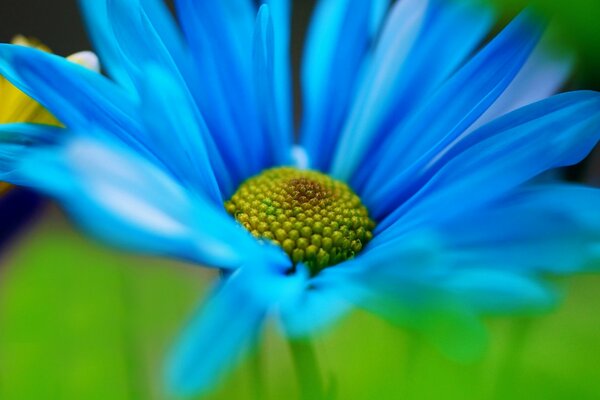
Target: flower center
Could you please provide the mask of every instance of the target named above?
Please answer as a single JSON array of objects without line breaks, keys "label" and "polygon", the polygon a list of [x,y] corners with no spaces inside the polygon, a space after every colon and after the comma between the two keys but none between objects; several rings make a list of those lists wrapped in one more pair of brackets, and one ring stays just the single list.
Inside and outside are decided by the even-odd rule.
[{"label": "flower center", "polygon": [[257,238],[269,240],[283,248],[294,264],[303,263],[309,267],[313,275],[323,269],[349,259],[359,252],[371,238],[375,224],[369,217],[368,212],[358,196],[345,184],[316,171],[300,170],[288,167],[281,167],[267,170],[245,181],[229,201],[225,202],[225,208],[239,222]]}]

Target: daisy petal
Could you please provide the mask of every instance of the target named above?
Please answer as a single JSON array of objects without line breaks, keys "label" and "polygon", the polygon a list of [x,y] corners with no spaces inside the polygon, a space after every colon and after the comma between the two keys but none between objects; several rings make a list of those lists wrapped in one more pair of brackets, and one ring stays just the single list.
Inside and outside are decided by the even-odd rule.
[{"label": "daisy petal", "polygon": [[349,180],[366,154],[371,154],[381,146],[382,142],[426,96],[439,86],[470,53],[490,28],[492,20],[489,10],[473,2],[440,2],[435,1],[399,1],[392,9],[374,53],[372,62],[361,81],[356,97],[335,153],[331,171],[338,178]]},{"label": "daisy petal", "polygon": [[458,270],[440,285],[460,299],[476,312],[488,315],[521,312],[535,312],[548,311],[557,301],[556,293],[549,286],[530,276],[525,276],[500,270],[480,269],[470,269],[466,270]]},{"label": "daisy petal", "polygon": [[[416,0],[408,0],[395,3],[388,16],[371,62],[360,83],[355,98],[357,99],[351,107],[348,118],[340,137],[335,154],[346,154],[346,159],[356,158],[349,148],[368,146],[368,139],[374,128],[374,122],[378,121],[387,107],[401,68],[418,36],[426,16],[428,1]],[[341,179],[347,178],[346,164],[343,169],[338,155],[333,161],[332,170],[334,176]]]},{"label": "daisy petal", "polygon": [[110,76],[122,86],[133,90],[134,86],[128,71],[125,66],[125,60],[112,29],[107,9],[107,0],[78,0],[83,16],[88,33],[101,60],[103,68],[106,69]]},{"label": "daisy petal", "polygon": [[481,355],[487,343],[487,337],[484,329],[477,317],[466,301],[442,285],[443,280],[452,274],[451,266],[443,263],[444,249],[438,237],[425,232],[416,232],[393,245],[370,250],[369,246],[355,259],[348,261],[336,271],[332,267],[328,280],[337,281],[336,286],[338,294],[354,304],[405,328],[413,329],[423,334],[447,355],[458,360],[471,360]]},{"label": "daisy petal", "polygon": [[600,259],[600,211],[597,206],[600,202],[600,189],[563,184],[527,186],[490,207],[462,215],[459,220],[449,221],[440,228],[448,233],[447,238],[448,245],[455,249],[453,264],[465,269],[482,267],[530,274],[563,274],[572,273],[593,268],[595,260]]},{"label": "daisy petal", "polygon": [[273,68],[274,96],[275,100],[274,109],[277,116],[280,122],[279,127],[279,135],[284,136],[288,151],[289,151],[293,137],[293,100],[290,58],[290,38],[291,16],[291,0],[264,0],[269,7],[273,25]]},{"label": "daisy petal", "polygon": [[280,309],[281,318],[285,333],[290,337],[297,338],[309,337],[329,327],[352,309],[353,305],[345,296],[341,295],[338,285],[343,281],[332,279],[333,280],[318,278],[310,280],[310,286],[299,295],[291,299],[285,303],[281,304]]},{"label": "daisy petal", "polygon": [[218,2],[203,0],[177,0],[175,6],[188,44],[191,50],[197,75],[200,80],[197,86],[203,90],[195,97],[218,146],[227,161],[226,150],[236,155],[229,158],[246,161],[245,169],[237,170],[233,167],[234,175],[240,181],[259,172],[270,165],[269,154],[261,146],[264,134],[257,105],[253,74],[252,42],[256,9],[253,2],[249,0],[223,0]]},{"label": "daisy petal", "polygon": [[468,130],[474,130],[499,117],[517,109],[552,96],[565,84],[572,70],[574,61],[569,55],[558,54],[551,46],[549,42],[549,35],[545,35],[514,80],[506,90],[494,103]]},{"label": "daisy petal", "polygon": [[291,276],[258,265],[242,268],[232,274],[213,294],[184,332],[171,356],[167,370],[167,383],[178,394],[194,394],[205,392],[213,387],[218,379],[240,356],[256,338],[267,314],[280,299],[297,294],[304,283],[306,277],[301,275]]},{"label": "daisy petal", "polygon": [[[183,45],[183,39],[177,30],[166,6],[162,1],[152,0],[98,0],[99,3],[106,2],[110,24],[123,56],[124,64],[137,87],[146,79],[143,74],[145,65],[150,62],[169,70],[173,77],[187,77],[193,73],[190,56]],[[150,19],[148,11],[154,17]]]},{"label": "daisy petal", "polygon": [[[574,164],[582,160],[600,139],[600,93],[582,91],[562,94],[520,109],[498,119],[469,134],[460,136],[444,148],[439,150],[434,158],[407,170],[399,179],[405,179],[405,193],[395,193],[396,199],[401,205],[377,226],[380,232],[401,220],[405,230],[425,221],[439,221],[452,218],[462,213],[499,197],[546,170]],[[409,193],[418,189],[413,196]]]},{"label": "daisy petal", "polygon": [[70,128],[84,131],[98,125],[140,152],[148,154],[143,143],[144,133],[135,117],[137,110],[134,99],[125,91],[104,77],[81,66],[57,56],[22,46],[0,44],[0,72],[16,86],[52,112],[56,117]]},{"label": "daisy petal", "polygon": [[[231,181],[220,157],[216,151],[210,152],[206,142],[212,140],[202,117],[196,110],[192,100],[187,92],[178,85],[165,70],[156,66],[151,66],[145,69],[146,87],[142,89],[142,110],[146,128],[154,141],[152,146],[173,172],[191,187],[201,188],[208,197],[213,200],[215,205],[222,205],[223,199],[215,175],[219,176],[219,183],[224,186],[225,193],[231,193],[233,189]],[[177,103],[177,107],[171,106]]]},{"label": "daisy petal", "polygon": [[[168,364],[167,377],[168,385],[172,391],[181,395],[202,393],[212,388],[222,373],[231,367],[258,334],[266,313],[265,306],[248,295],[243,281],[234,276],[223,284],[202,308],[199,314],[194,318],[178,340],[177,345]],[[231,317],[234,310],[236,317]]]},{"label": "daisy petal", "polygon": [[[261,116],[266,134],[266,147],[269,151],[268,161],[276,165],[285,165],[290,163],[291,151],[291,137],[288,131],[281,132],[282,123],[277,111],[277,98],[275,77],[273,73],[275,60],[273,23],[268,5],[263,4],[260,8],[257,18],[254,36],[253,57],[258,100]],[[257,146],[258,150],[263,146]]]},{"label": "daisy petal", "polygon": [[15,184],[27,183],[27,181],[22,182],[15,170],[15,166],[23,157],[30,146],[51,145],[57,143],[61,137],[64,137],[66,130],[53,126],[34,124],[17,123],[13,124],[0,124],[0,179],[3,181],[9,181]]},{"label": "daisy petal", "polygon": [[[83,137],[71,134],[64,137],[62,143],[50,146],[34,146],[22,148],[23,157],[13,160],[3,157],[3,163],[12,162],[9,177],[10,181],[31,187],[57,198],[75,219],[92,233],[104,240],[119,246],[153,254],[168,255],[215,267],[232,268],[240,266],[248,257],[270,255],[270,248],[262,246],[228,216],[222,208],[216,207],[201,196],[186,190],[159,168],[123,146],[87,136]],[[0,155],[6,154],[3,148]]]},{"label": "daisy petal", "polygon": [[367,2],[360,0],[321,0],[317,4],[309,29],[302,67],[302,82],[304,101],[304,117],[302,131],[302,143],[310,155],[311,168],[326,169],[349,108],[359,74],[374,35],[378,32],[381,19],[389,5],[389,0],[379,0]]},{"label": "daisy petal", "polygon": [[389,211],[380,201],[381,197],[387,196],[400,182],[392,179],[434,148],[444,143],[448,143],[462,133],[486,111],[511,83],[524,64],[534,48],[541,32],[528,14],[522,14],[440,88],[440,90],[404,124],[397,130],[383,146],[368,182],[363,189],[368,204],[377,205],[376,217],[381,217],[383,213]]}]

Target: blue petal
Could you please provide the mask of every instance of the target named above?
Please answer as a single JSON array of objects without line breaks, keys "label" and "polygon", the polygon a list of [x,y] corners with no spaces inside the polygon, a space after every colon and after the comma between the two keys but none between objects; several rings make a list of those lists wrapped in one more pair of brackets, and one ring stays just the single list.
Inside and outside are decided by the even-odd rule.
[{"label": "blue petal", "polygon": [[100,127],[111,133],[130,146],[143,153],[150,155],[144,144],[144,133],[137,119],[137,107],[133,98],[124,90],[100,75],[60,57],[22,46],[0,44],[0,72],[16,86],[50,110],[58,119],[70,128],[84,131],[96,127]]},{"label": "blue petal", "polygon": [[373,60],[360,84],[360,88],[336,150],[331,171],[337,177],[348,181],[366,154],[370,154],[381,145],[382,140],[429,94],[456,68],[481,40],[491,25],[491,15],[488,10],[471,2],[440,2],[434,1],[405,1],[397,2],[389,17],[375,52]]},{"label": "blue petal", "polygon": [[317,4],[309,29],[302,67],[302,83],[304,102],[304,118],[302,128],[302,142],[310,156],[310,164],[312,168],[323,169],[327,168],[348,111],[361,68],[365,62],[372,38],[377,32],[383,15],[389,4],[389,0],[380,0],[368,2],[360,0],[321,0]]},{"label": "blue petal", "polygon": [[290,56],[291,5],[290,0],[264,0],[265,4],[268,4],[270,10],[273,23],[274,38],[273,61],[273,80],[275,95],[275,101],[274,108],[270,111],[276,113],[280,122],[279,127],[279,135],[283,136],[288,144],[288,151],[293,138],[294,125],[293,116],[293,99]]},{"label": "blue petal", "polygon": [[[262,246],[246,231],[227,215],[222,207],[213,205],[205,197],[185,189],[155,165],[128,149],[105,139],[100,140],[90,137],[89,131],[85,137],[72,134],[65,135],[63,143],[47,146],[31,146],[23,149],[18,160],[2,159],[3,163],[12,162],[11,172],[8,176],[9,181],[30,187],[56,198],[78,222],[99,238],[122,247],[153,254],[168,255],[206,265],[227,268],[237,268],[247,260],[258,256],[281,259],[280,254],[270,247]],[[6,153],[0,150],[0,157]]]},{"label": "blue petal", "polygon": [[235,362],[257,335],[266,316],[279,301],[289,296],[296,296],[303,286],[306,276],[286,276],[283,272],[257,265],[242,268],[231,275],[213,294],[197,316],[193,320],[180,339],[168,363],[167,376],[168,385],[177,393],[184,395],[203,393],[213,388],[219,379]]},{"label": "blue petal", "polygon": [[572,56],[557,52],[552,46],[550,34],[546,33],[521,70],[507,89],[495,102],[468,130],[474,130],[496,118],[522,107],[547,98],[557,93],[567,81],[573,69],[574,60]]},{"label": "blue petal", "polygon": [[181,78],[186,78],[194,73],[189,54],[185,48],[183,38],[177,31],[172,18],[164,3],[158,0],[98,0],[98,3],[106,2],[108,6],[108,14],[110,22],[110,26],[113,30],[115,39],[123,55],[124,64],[136,85],[140,85],[140,81],[146,80],[143,74],[144,70],[144,65],[150,62],[161,65],[162,68],[169,69],[170,73]]},{"label": "blue petal", "polygon": [[600,208],[600,189],[562,184],[528,186],[484,209],[476,210],[461,216],[458,220],[449,221],[442,226],[450,246],[456,249],[453,263],[464,268],[496,268],[500,270],[532,274],[564,274],[595,268],[595,261],[600,260]]},{"label": "blue petal", "polygon": [[[397,204],[391,203],[396,199],[388,193],[395,193],[403,183],[392,180],[433,148],[449,143],[463,132],[486,111],[510,84],[522,67],[539,39],[539,30],[527,14],[522,14],[477,55],[454,75],[426,104],[413,114],[406,123],[397,129],[375,157],[377,161],[372,171],[368,171],[369,179],[364,188],[365,201],[374,206],[375,216],[379,218]],[[382,204],[387,199],[387,204]]]},{"label": "blue petal", "polygon": [[547,170],[577,163],[585,157],[600,138],[600,93],[583,91],[558,95],[513,112],[492,122],[473,132],[461,136],[443,149],[435,149],[437,154],[433,157],[423,157],[423,162],[415,165],[398,178],[405,181],[405,193],[389,193],[398,200],[407,198],[397,209],[386,217],[376,228],[381,233],[393,224],[404,232],[414,226],[429,222],[449,219],[500,197],[521,184]]},{"label": "blue petal", "polygon": [[280,309],[281,319],[285,333],[288,337],[295,338],[309,337],[327,328],[346,314],[353,308],[353,304],[348,300],[347,296],[342,295],[340,290],[339,285],[343,285],[343,280],[334,280],[323,279],[318,276],[310,281],[305,290],[297,296],[280,305]]},{"label": "blue petal", "polygon": [[416,232],[391,246],[373,248],[369,245],[357,258],[327,271],[329,284],[335,286],[339,295],[358,306],[374,313],[396,324],[419,331],[449,356],[461,360],[471,360],[479,356],[485,348],[487,340],[485,332],[473,308],[460,296],[442,285],[443,281],[453,273],[450,265],[444,264],[444,247],[437,237],[426,232]]},{"label": "blue petal", "polygon": [[443,283],[444,288],[456,296],[478,313],[493,314],[502,314],[518,312],[534,312],[547,311],[557,302],[557,297],[554,291],[547,285],[526,276],[500,270],[488,269],[470,269],[466,270],[459,270]]},{"label": "blue petal", "polygon": [[[256,8],[251,0],[225,0],[216,2],[204,0],[177,0],[176,10],[193,57],[202,92],[195,97],[219,148],[226,160],[231,159],[245,160],[244,168],[236,170],[235,165],[231,166],[235,176],[242,180],[270,166],[269,153],[264,150],[262,143],[264,133],[260,121],[254,85],[252,51],[253,24]],[[226,150],[236,156],[227,158]]]},{"label": "blue petal", "polygon": [[290,164],[291,148],[291,138],[289,130],[281,131],[282,126],[281,117],[278,112],[274,70],[274,38],[273,23],[270,14],[270,7],[264,3],[260,8],[257,18],[254,37],[253,57],[258,100],[258,104],[266,134],[266,146],[270,154],[269,160],[274,165]]},{"label": "blue petal", "polygon": [[110,76],[122,86],[129,89],[135,88],[125,65],[125,60],[112,29],[107,9],[107,0],[79,0],[79,4],[83,15],[88,33],[101,60],[102,67],[107,70]]},{"label": "blue petal", "polygon": [[219,176],[219,182],[223,187],[225,193],[231,193],[233,189],[231,181],[218,153],[214,151],[209,153],[209,149],[205,143],[211,139],[201,115],[197,112],[190,96],[167,72],[156,66],[151,66],[145,69],[146,83],[147,88],[142,88],[142,110],[146,128],[153,142],[152,147],[160,150],[160,156],[173,172],[177,176],[191,187],[201,188],[208,197],[213,200],[215,205],[222,205],[223,199],[215,175]]},{"label": "blue petal", "polygon": [[16,124],[0,124],[0,179],[4,181],[9,181],[16,184],[21,184],[16,166],[26,153],[30,146],[51,145],[56,143],[65,136],[66,130],[58,127],[36,124],[14,123]]}]

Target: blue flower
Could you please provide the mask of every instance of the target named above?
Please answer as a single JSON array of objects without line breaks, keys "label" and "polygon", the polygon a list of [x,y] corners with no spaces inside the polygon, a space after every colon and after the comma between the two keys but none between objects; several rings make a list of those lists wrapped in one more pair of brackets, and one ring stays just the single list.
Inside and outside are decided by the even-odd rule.
[{"label": "blue flower", "polygon": [[[290,1],[268,0],[257,11],[252,0],[177,0],[176,8],[181,30],[161,0],[80,0],[86,23],[110,80],[50,54],[12,45],[0,45],[0,72],[56,115],[67,128],[22,124],[1,125],[0,178],[53,195],[84,228],[104,240],[133,250],[174,257],[221,269],[223,278],[178,343],[169,364],[169,385],[183,393],[207,390],[257,335],[266,317],[277,313],[286,334],[293,338],[314,334],[356,305],[422,333],[455,357],[469,358],[486,343],[479,315],[546,310],[557,298],[546,277],[590,269],[600,250],[600,191],[539,174],[580,162],[600,138],[600,94],[586,91],[553,95],[569,74],[569,63],[545,50],[541,27],[529,12],[521,14],[490,42],[479,48],[493,23],[493,13],[471,1],[401,0],[390,6],[388,0],[319,0],[308,34],[302,72],[303,115],[298,144],[294,145],[289,56]],[[308,268],[308,263],[293,262],[282,248],[254,237],[231,217],[223,206],[246,180],[276,166],[316,169],[350,185],[376,222],[372,239],[355,256],[327,268]]]}]

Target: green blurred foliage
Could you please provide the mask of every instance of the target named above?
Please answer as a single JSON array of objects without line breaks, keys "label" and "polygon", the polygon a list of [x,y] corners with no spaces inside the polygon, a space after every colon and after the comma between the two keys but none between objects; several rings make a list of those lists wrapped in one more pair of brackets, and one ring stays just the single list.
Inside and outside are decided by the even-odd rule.
[{"label": "green blurred foliage", "polygon": [[596,0],[485,0],[492,2],[501,12],[501,16],[506,21],[524,8],[530,6],[537,10],[549,18],[551,22],[551,29],[558,45],[575,53],[577,60],[575,75],[576,82],[573,86],[577,88],[588,88],[600,89],[600,1]]},{"label": "green blurred foliage", "polygon": [[[149,259],[124,255],[83,239],[53,211],[3,259],[0,275],[0,400],[78,399],[151,400],[171,399],[163,392],[161,377],[163,360],[178,331],[197,306],[214,274],[195,267],[157,259]],[[359,311],[316,340],[317,351],[324,377],[338,399],[362,400],[373,399],[597,399],[600,395],[600,340],[600,315],[594,311],[600,305],[599,276],[581,276],[570,281],[566,302],[555,313],[530,319],[507,318],[490,321],[491,345],[484,358],[474,364],[460,364],[447,359],[417,336]],[[256,389],[256,365],[260,363],[265,384],[263,397],[269,399],[295,399],[298,392],[288,348],[275,325],[270,324],[257,355],[242,362],[207,399],[252,399]]]}]

